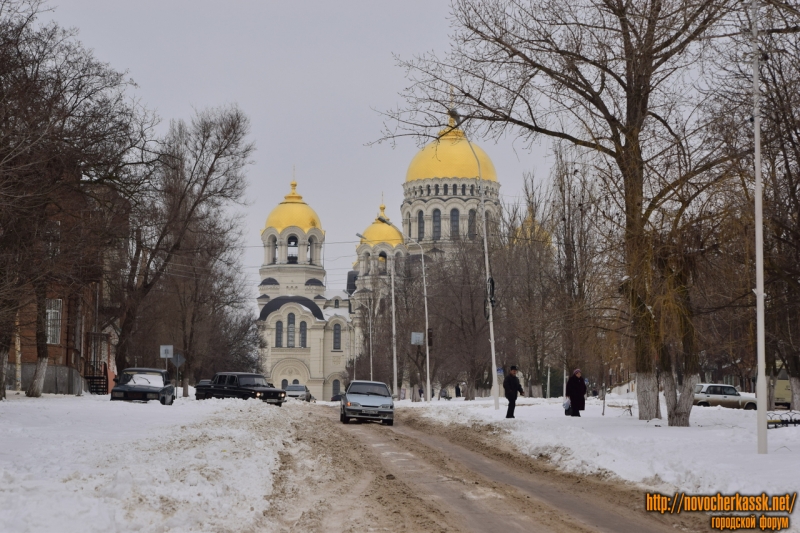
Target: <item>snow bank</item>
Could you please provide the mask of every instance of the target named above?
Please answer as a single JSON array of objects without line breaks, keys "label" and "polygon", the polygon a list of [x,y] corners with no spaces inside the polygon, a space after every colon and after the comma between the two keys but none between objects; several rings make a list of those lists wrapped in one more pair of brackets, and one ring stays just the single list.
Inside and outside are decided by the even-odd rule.
[{"label": "snow bank", "polygon": [[173,406],[163,406],[156,402],[138,404],[109,401],[109,396],[51,396],[36,400],[12,394],[9,400],[0,403],[0,531],[28,532],[57,531],[62,533],[124,531],[163,532],[244,530],[253,526],[269,505],[265,497],[272,493],[273,476],[280,464],[278,453],[291,445],[291,408],[278,408],[254,401],[177,399]]},{"label": "snow bank", "polygon": [[[772,429],[768,431],[769,455],[756,454],[756,412],[722,408],[693,408],[690,428],[669,428],[666,420],[638,421],[635,401],[629,395],[609,396],[604,417],[600,400],[590,398],[580,418],[565,417],[560,399],[519,399],[514,419],[504,419],[507,401],[501,398],[501,409],[496,411],[490,398],[483,398],[473,402],[456,401],[435,401],[428,405],[406,401],[398,402],[399,409],[418,409],[422,415],[445,424],[492,425],[501,430],[497,433],[527,455],[542,458],[567,471],[584,474],[612,474],[620,478],[667,492],[682,490],[694,493],[762,493],[783,493],[797,491],[800,468],[800,427]],[[633,405],[633,416],[625,410]],[[662,397],[662,413],[667,413]]]}]

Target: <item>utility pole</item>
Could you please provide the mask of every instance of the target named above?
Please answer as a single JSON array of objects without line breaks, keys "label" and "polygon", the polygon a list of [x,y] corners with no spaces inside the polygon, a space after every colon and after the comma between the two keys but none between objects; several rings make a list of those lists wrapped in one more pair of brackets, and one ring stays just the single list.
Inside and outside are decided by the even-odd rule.
[{"label": "utility pole", "polygon": [[391,261],[391,293],[392,315],[392,339],[393,361],[393,391],[399,401],[398,380],[397,355],[396,350],[396,322],[395,299],[395,262],[396,256],[393,255]]},{"label": "utility pole", "polygon": [[549,365],[548,364],[547,371],[547,382],[546,397],[550,399],[550,372],[551,370]]}]

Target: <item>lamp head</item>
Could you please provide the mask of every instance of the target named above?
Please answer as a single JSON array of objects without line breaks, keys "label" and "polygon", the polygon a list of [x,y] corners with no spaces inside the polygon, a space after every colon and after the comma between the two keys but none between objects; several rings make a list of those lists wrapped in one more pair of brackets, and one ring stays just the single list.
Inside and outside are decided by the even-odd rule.
[{"label": "lamp head", "polygon": [[365,237],[361,234],[360,233],[356,233],[356,236],[360,238],[361,239],[367,240],[366,237]]},{"label": "lamp head", "polygon": [[389,225],[393,225],[390,221],[383,216],[379,216],[378,219],[381,222]]}]

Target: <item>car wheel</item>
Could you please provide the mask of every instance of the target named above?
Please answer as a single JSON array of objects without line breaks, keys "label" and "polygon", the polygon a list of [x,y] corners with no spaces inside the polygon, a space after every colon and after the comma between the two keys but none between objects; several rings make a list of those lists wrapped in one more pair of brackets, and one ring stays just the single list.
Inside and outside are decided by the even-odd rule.
[{"label": "car wheel", "polygon": [[757,409],[757,408],[756,404],[752,403],[747,403],[744,408],[746,410],[753,410]]},{"label": "car wheel", "polygon": [[166,396],[161,396],[159,400],[162,405],[166,405]]},{"label": "car wheel", "polygon": [[385,425],[389,426],[393,426],[393,420],[384,420],[381,422]]},{"label": "car wheel", "polygon": [[697,404],[699,405],[697,406],[702,407],[708,407],[711,406],[707,403],[705,402],[701,402]]},{"label": "car wheel", "polygon": [[349,417],[345,416],[344,412],[340,413],[340,421],[345,424],[349,423]]},{"label": "car wheel", "polygon": [[175,395],[174,394],[170,396],[170,400],[168,404],[170,406],[174,404],[175,399]]}]

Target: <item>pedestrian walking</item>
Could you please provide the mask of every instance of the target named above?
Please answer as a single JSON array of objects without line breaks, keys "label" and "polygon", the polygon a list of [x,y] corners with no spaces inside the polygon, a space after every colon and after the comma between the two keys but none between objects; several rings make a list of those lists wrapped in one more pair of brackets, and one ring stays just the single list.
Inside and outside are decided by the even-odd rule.
[{"label": "pedestrian walking", "polygon": [[580,411],[585,409],[585,396],[587,388],[582,376],[580,369],[575,369],[572,375],[567,381],[566,390],[566,394],[570,400],[571,416],[576,417],[580,417]]},{"label": "pedestrian walking", "polygon": [[510,368],[509,374],[504,380],[503,385],[506,397],[508,401],[508,408],[506,418],[515,418],[514,413],[517,394],[524,395],[524,393],[519,380],[517,377],[517,367],[512,365]]}]

